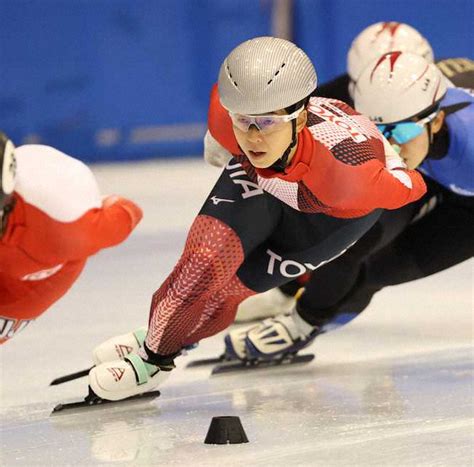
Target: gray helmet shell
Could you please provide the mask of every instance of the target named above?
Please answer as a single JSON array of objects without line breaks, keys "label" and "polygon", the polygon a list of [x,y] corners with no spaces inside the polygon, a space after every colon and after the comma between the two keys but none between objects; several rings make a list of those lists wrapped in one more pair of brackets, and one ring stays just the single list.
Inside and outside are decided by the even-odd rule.
[{"label": "gray helmet shell", "polygon": [[218,87],[221,103],[228,111],[249,115],[262,114],[286,108],[300,101],[311,94],[317,87],[317,77],[315,69],[310,59],[303,51],[290,41],[273,37],[259,37],[247,41],[236,47],[227,57],[222,64],[219,72]]}]

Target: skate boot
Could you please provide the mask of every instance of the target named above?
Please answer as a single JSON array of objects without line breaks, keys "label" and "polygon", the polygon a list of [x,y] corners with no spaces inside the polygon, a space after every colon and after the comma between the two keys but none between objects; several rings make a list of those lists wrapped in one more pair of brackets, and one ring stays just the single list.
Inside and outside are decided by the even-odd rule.
[{"label": "skate boot", "polygon": [[162,368],[146,362],[137,353],[131,353],[122,360],[118,360],[102,363],[90,370],[89,377],[89,385],[93,392],[102,399],[113,401],[121,400],[153,390],[167,379],[173,366]]},{"label": "skate boot", "polygon": [[278,288],[274,288],[263,293],[251,296],[245,300],[239,305],[235,321],[236,323],[240,323],[259,320],[275,316],[289,312],[294,305],[296,298],[285,294]]},{"label": "skate boot", "polygon": [[133,332],[113,337],[99,345],[93,350],[93,360],[95,365],[119,359],[124,359],[129,354],[133,352],[136,353],[143,343],[145,339],[147,331],[147,327],[141,327]]},{"label": "skate boot", "polygon": [[310,345],[314,339],[320,332],[319,328],[311,325],[305,321],[297,314],[296,309],[294,309],[289,313],[278,316],[264,321],[258,325],[248,330],[245,340],[245,354],[248,359],[252,360],[280,358],[289,355],[294,355],[300,350]]},{"label": "skate boot", "polygon": [[232,331],[224,337],[225,350],[224,357],[225,360],[246,360],[246,352],[245,341],[249,328],[245,327],[244,329],[238,329]]}]

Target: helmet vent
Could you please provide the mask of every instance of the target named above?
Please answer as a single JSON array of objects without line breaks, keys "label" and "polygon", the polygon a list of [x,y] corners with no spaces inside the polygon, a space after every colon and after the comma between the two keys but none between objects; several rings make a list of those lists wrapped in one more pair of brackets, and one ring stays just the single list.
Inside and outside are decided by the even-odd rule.
[{"label": "helmet vent", "polygon": [[281,69],[285,67],[286,63],[284,62],[283,62],[279,69],[275,72],[273,76],[267,83],[267,85],[270,85],[276,76],[280,73]]},{"label": "helmet vent", "polygon": [[235,80],[234,80],[231,72],[228,65],[226,65],[226,67],[229,77],[231,80],[233,84],[237,89],[238,87],[238,86]]}]

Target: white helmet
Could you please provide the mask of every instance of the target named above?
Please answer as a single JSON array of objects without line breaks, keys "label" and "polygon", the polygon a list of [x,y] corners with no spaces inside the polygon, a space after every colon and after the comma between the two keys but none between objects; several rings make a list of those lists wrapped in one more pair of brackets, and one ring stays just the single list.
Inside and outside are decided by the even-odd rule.
[{"label": "white helmet", "polygon": [[364,114],[377,123],[389,124],[409,119],[423,113],[427,110],[436,106],[446,93],[447,87],[445,78],[441,71],[432,63],[417,54],[394,51],[385,54],[371,62],[364,70],[355,84],[354,91],[354,103],[357,111]]},{"label": "white helmet", "polygon": [[379,22],[368,27],[361,32],[353,41],[348,53],[347,60],[347,71],[352,81],[356,81],[363,70],[369,62],[383,54],[390,51],[397,50],[414,53],[423,57],[431,63],[434,59],[432,48],[426,39],[415,29],[407,24],[395,22]]},{"label": "white helmet", "polygon": [[266,113],[286,108],[301,101],[316,89],[317,81],[316,71],[308,56],[293,43],[283,39],[272,37],[259,37],[247,41],[236,47],[226,58],[220,68],[218,83],[219,94],[222,105],[231,112],[250,115]]}]

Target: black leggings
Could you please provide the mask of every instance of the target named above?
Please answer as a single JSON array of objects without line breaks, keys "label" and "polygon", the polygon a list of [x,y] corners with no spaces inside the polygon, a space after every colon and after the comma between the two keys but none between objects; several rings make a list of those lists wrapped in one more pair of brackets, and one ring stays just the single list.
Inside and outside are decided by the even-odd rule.
[{"label": "black leggings", "polygon": [[452,194],[433,181],[427,180],[428,192],[421,200],[394,211],[385,211],[377,222],[357,244],[342,256],[312,274],[297,305],[298,312],[309,323],[322,327],[338,320],[338,316],[361,313],[367,306],[376,292],[387,286],[404,283],[428,276],[456,265],[472,257],[474,253],[474,218],[473,199]]}]

